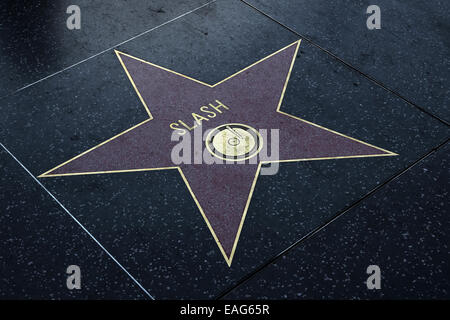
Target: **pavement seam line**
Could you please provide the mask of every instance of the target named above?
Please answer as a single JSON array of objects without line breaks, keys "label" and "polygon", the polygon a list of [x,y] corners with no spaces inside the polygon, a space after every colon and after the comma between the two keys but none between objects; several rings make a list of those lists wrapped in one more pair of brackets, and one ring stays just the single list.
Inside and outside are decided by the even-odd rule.
[{"label": "pavement seam line", "polygon": [[161,24],[149,29],[134,36],[115,45],[101,51],[95,54],[76,63],[66,67],[58,71],[44,77],[38,80],[28,84],[0,98],[0,100],[14,95],[17,93],[48,79],[83,63],[118,47],[122,45],[138,38],[157,29],[177,20],[204,7],[210,5],[218,0],[212,0],[200,6],[188,11],[184,13]]},{"label": "pavement seam line", "polygon": [[301,245],[306,241],[313,237],[329,225],[351,210],[357,207],[366,200],[370,198],[390,183],[400,177],[414,167],[422,162],[450,142],[450,139],[446,139],[416,160],[410,165],[405,168],[398,173],[393,175],[383,183],[377,186],[362,197],[355,201],[323,223],[309,232],[268,260],[240,279],[233,285],[224,290],[216,296],[215,300],[219,300],[224,298],[233,291],[253,278],[267,267],[275,263],[283,256],[287,255],[292,250]]},{"label": "pavement seam line", "polygon": [[292,28],[279,21],[270,15],[266,13],[260,9],[249,3],[245,0],[239,0],[259,13],[293,33],[317,48],[330,56],[343,64],[352,70],[358,73],[373,83],[394,95],[420,111],[424,113],[445,125],[450,127],[450,125],[446,120],[442,119],[438,116],[429,111],[410,100],[398,92],[390,88],[379,80],[364,72],[359,69],[330,51],[324,48],[312,40],[306,37],[298,32]]},{"label": "pavement seam line", "polygon": [[50,195],[57,204],[75,221],[82,230],[86,232],[93,241],[113,260],[132,280],[150,299],[155,300],[155,299],[122,265],[87,229],[79,221],[75,216],[71,214],[69,210],[44,186],[13,154],[0,142],[0,146],[24,169],[41,188],[45,190],[48,195]]}]

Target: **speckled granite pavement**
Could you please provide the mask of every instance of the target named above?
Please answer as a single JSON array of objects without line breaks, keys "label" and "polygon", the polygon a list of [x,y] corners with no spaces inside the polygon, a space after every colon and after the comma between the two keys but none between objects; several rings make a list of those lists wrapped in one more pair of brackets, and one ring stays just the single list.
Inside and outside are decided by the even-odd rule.
[{"label": "speckled granite pavement", "polygon": [[[67,3],[18,8],[9,1],[0,4],[0,71],[0,113],[0,299],[104,299],[323,298],[390,299],[413,298],[449,298],[448,206],[448,87],[447,4],[439,2],[440,9],[420,10],[420,1],[396,2],[394,6],[382,2],[382,30],[366,29],[365,2],[343,3],[340,9],[322,1],[311,5],[254,0],[247,3],[236,0],[199,1],[187,0],[174,3],[130,1],[111,6],[106,1],[80,2],[83,21],[81,30],[68,30],[65,25]],[[283,112],[398,154],[390,157],[370,157],[281,163],[278,174],[258,176],[231,264],[227,263],[178,170],[144,171],[38,178],[41,174],[149,118],[116,55],[115,49],[212,85],[300,39],[306,35],[299,46],[280,108]],[[366,269],[371,263],[381,266],[382,290],[368,290],[365,285]],[[66,267],[72,263],[81,267],[82,289],[66,289]],[[419,36],[425,31],[428,42],[408,43],[404,35]],[[420,13],[422,23],[404,27],[409,18],[417,20]],[[396,42],[392,38],[400,28],[403,33]],[[402,16],[403,20],[389,15],[389,11]]]},{"label": "speckled granite pavement", "polygon": [[[433,153],[395,180],[383,187],[369,199],[364,201],[331,224],[281,257],[254,277],[225,296],[226,299],[429,299],[448,299],[450,292],[450,280],[447,275],[450,268],[449,253],[450,236],[447,232],[450,228],[450,221],[447,216],[448,210],[449,159],[450,145],[448,144],[439,150]],[[378,264],[382,273],[381,290],[368,290],[365,282],[368,276],[365,271],[368,265]]]}]

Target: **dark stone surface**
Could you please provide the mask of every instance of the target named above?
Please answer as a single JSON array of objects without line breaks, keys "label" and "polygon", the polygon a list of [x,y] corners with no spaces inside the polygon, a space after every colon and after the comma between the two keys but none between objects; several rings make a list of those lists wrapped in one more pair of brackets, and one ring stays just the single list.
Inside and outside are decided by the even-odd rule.
[{"label": "dark stone surface", "polygon": [[[124,272],[61,208],[2,148],[0,152],[0,254],[0,299],[144,299],[148,298],[145,294]],[[81,272],[81,290],[69,290],[66,286],[67,275],[66,270],[69,265],[79,265]]]},{"label": "dark stone surface", "polygon": [[[377,1],[361,0],[327,1],[291,0],[282,1],[272,0],[245,0],[249,3],[328,50],[397,91],[403,96],[445,120],[450,121],[449,97],[450,35],[450,2],[439,0],[424,1],[420,0],[381,0]],[[369,30],[366,25],[366,21],[369,16],[366,12],[368,5],[379,5],[381,12],[381,30]]]},{"label": "dark stone surface", "polygon": [[[49,75],[107,49],[143,32],[166,22],[208,2],[207,0],[181,0],[174,2],[169,2],[162,0],[146,1],[138,0],[116,1],[98,0],[94,1],[84,0],[79,0],[75,2],[67,0],[59,1],[44,0],[40,1],[25,1],[5,0],[0,2],[0,70],[2,74],[0,81],[0,97]],[[78,5],[81,11],[81,30],[69,30],[66,25],[66,21],[70,15],[66,13],[68,6],[73,4]]]},{"label": "dark stone surface", "polygon": [[[450,267],[450,219],[448,215],[449,199],[449,158],[450,144],[448,144],[384,187],[373,196],[367,199],[357,207],[351,210],[282,257],[258,273],[251,279],[227,295],[226,299],[450,299],[450,281],[448,274]],[[367,277],[366,270],[369,265],[379,265],[381,272],[381,290],[368,290],[366,284]]]},{"label": "dark stone surface", "polygon": [[[231,268],[226,263],[178,172],[174,170],[46,178],[41,180],[56,196],[157,299],[172,298],[208,298],[216,296],[251,271],[384,181],[410,164],[448,136],[448,129],[440,123],[399,99],[316,48],[302,42],[281,110],[331,129],[400,154],[396,157],[317,161],[281,164],[278,175],[259,177]],[[116,57],[112,50],[0,101],[0,139],[36,176],[148,118],[148,116]],[[239,1],[219,1],[122,46],[117,49],[208,83],[215,83],[247,66],[297,40],[296,36]]]}]

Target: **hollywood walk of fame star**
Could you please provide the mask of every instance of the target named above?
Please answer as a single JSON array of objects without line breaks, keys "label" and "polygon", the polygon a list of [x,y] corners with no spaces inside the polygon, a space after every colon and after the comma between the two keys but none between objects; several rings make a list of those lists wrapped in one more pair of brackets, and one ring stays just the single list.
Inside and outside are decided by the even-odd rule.
[{"label": "hollywood walk of fame star", "polygon": [[280,108],[300,42],[299,40],[213,85],[208,84],[118,51],[117,56],[149,115],[148,119],[46,172],[39,177],[64,176],[169,169],[177,169],[180,173],[229,266],[232,261],[261,165],[262,161],[242,164],[231,163],[219,164],[174,164],[171,158],[171,151],[177,142],[170,139],[174,131],[184,135],[200,123],[204,131],[211,128],[214,133],[212,137],[203,142],[213,156],[226,157],[230,150],[220,147],[222,142],[234,147],[244,140],[248,142],[238,155],[235,162],[241,162],[252,148],[252,156],[258,153],[267,154],[271,147],[271,141],[263,141],[257,133],[259,129],[279,129],[279,162],[300,161],[378,156],[391,156],[396,154],[344,135],[283,112]]}]

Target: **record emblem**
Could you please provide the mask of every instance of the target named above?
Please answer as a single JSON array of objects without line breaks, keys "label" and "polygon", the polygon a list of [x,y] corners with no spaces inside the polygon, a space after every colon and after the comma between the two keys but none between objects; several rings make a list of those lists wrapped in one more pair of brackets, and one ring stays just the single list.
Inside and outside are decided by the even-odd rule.
[{"label": "record emblem", "polygon": [[208,135],[206,141],[206,148],[212,155],[218,158],[229,161],[240,161],[252,158],[259,153],[263,145],[262,137],[256,129],[246,125],[235,123],[221,125],[212,130]]}]

